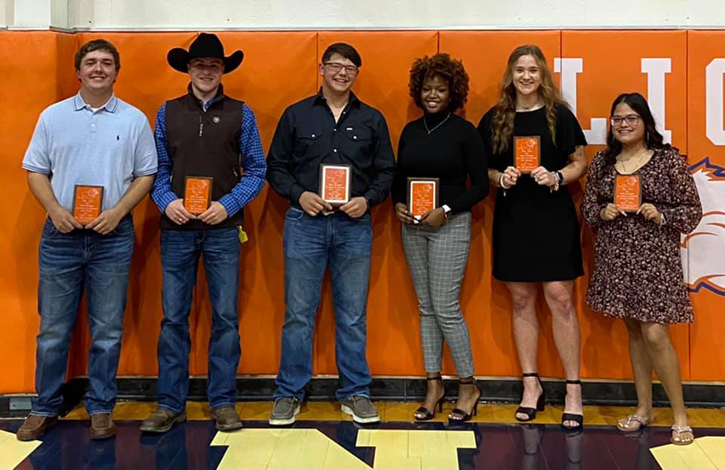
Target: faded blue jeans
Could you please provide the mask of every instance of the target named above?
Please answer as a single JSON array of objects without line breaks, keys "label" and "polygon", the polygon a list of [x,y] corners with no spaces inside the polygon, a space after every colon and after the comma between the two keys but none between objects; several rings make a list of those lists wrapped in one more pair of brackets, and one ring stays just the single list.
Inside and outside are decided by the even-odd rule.
[{"label": "faded blue jeans", "polygon": [[112,412],[116,398],[116,377],[120,353],[124,311],[126,305],[128,280],[134,243],[134,226],[130,216],[126,216],[111,234],[101,235],[91,230],[77,230],[64,234],[57,230],[48,218],[43,228],[39,250],[38,306],[41,322],[37,342],[35,385],[38,396],[33,400],[32,414],[55,417],[62,402],[61,389],[68,365],[68,353],[73,329],[82,295],[85,290],[91,339],[88,368],[90,388],[85,397],[86,410],[91,414]]},{"label": "faded blue jeans", "polygon": [[236,227],[205,230],[161,230],[161,254],[163,275],[162,292],[163,319],[158,345],[159,378],[157,384],[158,406],[177,413],[184,410],[189,386],[189,357],[191,345],[189,329],[189,317],[200,255],[203,259],[212,310],[212,328],[209,346],[208,383],[207,394],[211,409],[227,406],[234,406],[236,398],[236,373],[241,354],[238,326],[238,306],[240,244]]},{"label": "faded blue jeans", "polygon": [[312,377],[312,353],[314,320],[320,300],[322,283],[326,268],[330,268],[336,324],[336,359],[340,384],[335,396],[340,400],[355,395],[369,396],[370,374],[366,358],[366,313],[372,240],[372,227],[369,213],[356,220],[340,212],[327,216],[311,217],[300,209],[292,206],[286,213],[283,238],[285,265],[285,293],[286,311],[282,334],[281,359],[274,398],[289,397],[304,399],[304,388]]}]

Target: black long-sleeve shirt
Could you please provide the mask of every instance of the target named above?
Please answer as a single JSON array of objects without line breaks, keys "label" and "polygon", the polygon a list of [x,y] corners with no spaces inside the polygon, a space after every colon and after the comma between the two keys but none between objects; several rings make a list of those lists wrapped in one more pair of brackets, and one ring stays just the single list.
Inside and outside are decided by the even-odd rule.
[{"label": "black long-sleeve shirt", "polygon": [[[447,118],[447,111],[422,117],[408,123],[401,134],[398,151],[398,168],[393,189],[393,203],[406,202],[407,186],[407,177],[416,177],[439,178],[439,205],[449,205],[453,214],[467,211],[488,195],[488,165],[483,143],[475,127],[468,121],[454,114]],[[470,176],[470,187],[465,183]],[[427,131],[436,128],[431,133]]]},{"label": "black long-sleeve shirt", "polygon": [[383,202],[389,193],[393,180],[396,166],[385,117],[377,110],[363,103],[352,92],[348,103],[337,123],[321,91],[315,95],[294,104],[287,108],[280,119],[269,152],[267,162],[268,167],[267,178],[273,189],[282,196],[289,199],[293,205],[298,205],[301,194],[306,191],[318,193],[320,164],[350,164],[352,168],[351,197],[365,196],[370,206]]}]

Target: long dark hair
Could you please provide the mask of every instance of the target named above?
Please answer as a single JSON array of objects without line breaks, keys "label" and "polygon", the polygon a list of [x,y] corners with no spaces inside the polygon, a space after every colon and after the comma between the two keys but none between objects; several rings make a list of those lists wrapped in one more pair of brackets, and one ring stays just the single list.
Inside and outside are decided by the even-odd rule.
[{"label": "long dark hair", "polygon": [[[665,144],[663,136],[657,131],[654,117],[646,100],[640,93],[621,93],[613,102],[610,113],[610,118],[614,114],[616,107],[622,104],[628,105],[634,112],[638,114],[645,126],[644,144],[647,149],[654,150],[667,149],[671,148],[670,144]],[[617,155],[621,154],[622,148],[622,144],[614,138],[613,131],[613,127],[610,122],[609,130],[607,136],[607,147],[603,153],[608,163],[614,164]]]}]

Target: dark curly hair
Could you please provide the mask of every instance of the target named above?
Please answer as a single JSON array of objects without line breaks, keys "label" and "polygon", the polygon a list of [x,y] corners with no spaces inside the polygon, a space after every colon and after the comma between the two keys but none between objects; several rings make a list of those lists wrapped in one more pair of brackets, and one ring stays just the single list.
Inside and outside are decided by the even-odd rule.
[{"label": "dark curly hair", "polygon": [[449,111],[453,112],[463,107],[467,100],[469,89],[469,77],[461,61],[451,58],[449,54],[445,53],[438,53],[431,57],[425,56],[414,61],[410,71],[409,87],[409,93],[418,107],[423,109],[423,105],[421,99],[421,92],[424,82],[429,78],[439,77],[448,83],[450,95]]}]

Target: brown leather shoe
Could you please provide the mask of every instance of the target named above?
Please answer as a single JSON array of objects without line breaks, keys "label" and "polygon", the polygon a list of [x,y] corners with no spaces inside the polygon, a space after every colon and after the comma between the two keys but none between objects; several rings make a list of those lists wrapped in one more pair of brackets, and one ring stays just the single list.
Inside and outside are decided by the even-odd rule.
[{"label": "brown leather shoe", "polygon": [[164,408],[157,408],[149,417],[144,420],[140,427],[140,431],[144,432],[159,433],[164,433],[170,430],[175,423],[180,423],[186,421],[186,415],[185,411],[178,414]]},{"label": "brown leather shoe", "polygon": [[53,417],[30,414],[18,430],[16,434],[16,438],[21,441],[27,441],[36,440],[44,434],[46,430],[57,423],[57,416],[51,416]]},{"label": "brown leather shoe", "polygon": [[91,420],[90,435],[91,439],[106,439],[114,436],[116,432],[115,424],[110,413],[99,413],[91,415]]},{"label": "brown leather shoe", "polygon": [[224,406],[211,410],[211,417],[213,421],[215,421],[216,428],[220,431],[230,431],[242,428],[243,425],[234,407]]}]

